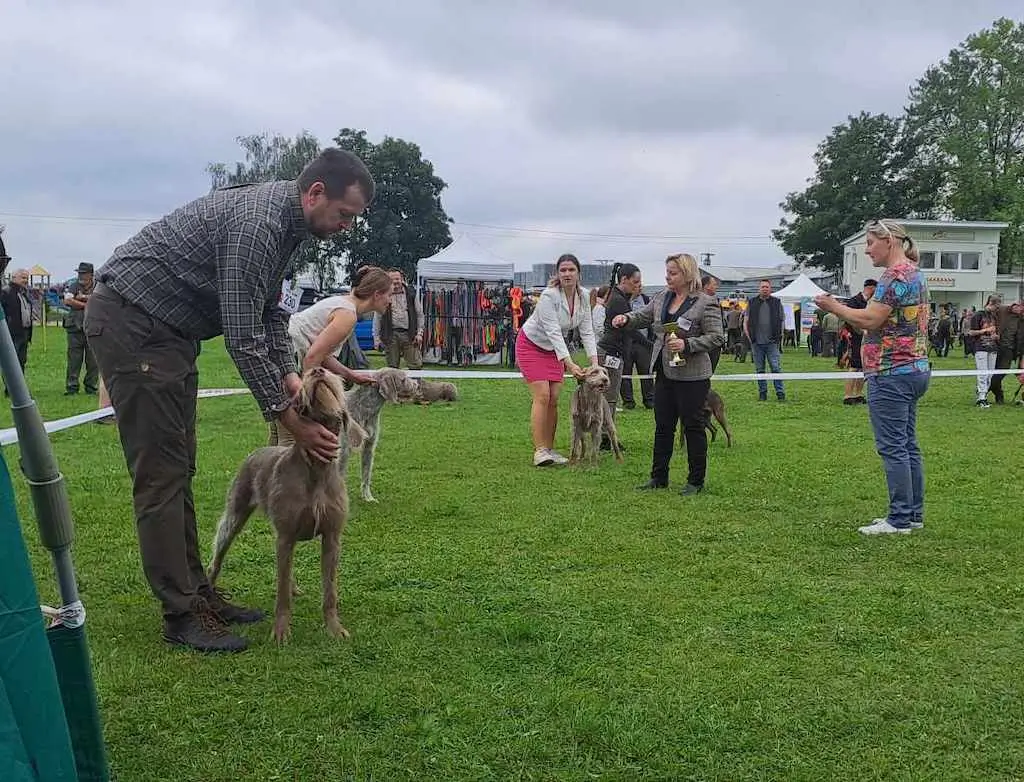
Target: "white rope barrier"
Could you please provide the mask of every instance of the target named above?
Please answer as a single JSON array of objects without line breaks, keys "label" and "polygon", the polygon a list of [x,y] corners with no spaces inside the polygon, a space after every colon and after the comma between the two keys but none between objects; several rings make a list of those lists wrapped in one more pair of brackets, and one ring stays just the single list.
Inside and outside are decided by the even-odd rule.
[{"label": "white rope barrier", "polygon": [[[712,380],[716,383],[726,381],[732,382],[780,379],[784,381],[802,380],[811,381],[829,381],[859,379],[864,377],[863,372],[790,372],[792,373],[731,374],[715,375]],[[409,370],[408,375],[415,378],[434,379],[488,380],[495,379],[509,380],[522,379],[521,373],[465,370]],[[44,423],[45,431],[50,434],[114,415],[112,408],[107,407]],[[1000,369],[987,371],[971,370],[932,370],[931,377],[975,377],[981,375],[1014,375],[1023,373],[1021,369]],[[251,394],[248,388],[222,388],[218,389],[203,389],[198,392],[198,398],[208,398]],[[18,443],[18,432],[14,427],[0,430],[0,447]],[[654,375],[633,375],[624,377],[632,379],[652,379]],[[565,379],[570,380],[572,375],[567,375]]]}]

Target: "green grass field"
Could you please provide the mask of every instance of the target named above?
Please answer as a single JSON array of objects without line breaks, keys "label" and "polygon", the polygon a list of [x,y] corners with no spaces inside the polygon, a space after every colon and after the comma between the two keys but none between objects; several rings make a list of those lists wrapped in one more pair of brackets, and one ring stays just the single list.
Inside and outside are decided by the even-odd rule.
[{"label": "green grass field", "polygon": [[[649,474],[653,414],[642,409],[618,415],[628,460],[617,466],[607,454],[597,471],[531,468],[527,391],[520,381],[462,381],[456,406],[386,408],[374,486],[380,505],[364,504],[354,489],[340,572],[342,620],[354,638],[339,642],[326,635],[319,611],[318,545],[306,543],[296,551],[299,582],[291,645],[279,649],[269,640],[270,621],[245,630],[254,644],[241,656],[203,656],[169,648],[160,639],[159,611],[142,576],[133,527],[129,482],[114,427],[86,425],[52,436],[76,514],[75,552],[111,764],[119,781],[324,780],[1007,780],[1024,778],[1024,546],[1019,441],[1024,408],[974,409],[973,378],[936,378],[920,410],[919,429],[927,470],[926,528],[908,537],[864,539],[855,529],[885,511],[885,486],[864,409],[841,406],[841,382],[792,382],[787,404],[758,404],[753,383],[718,382],[737,438],[733,448],[712,444],[707,491],[698,497],[633,491]],[[250,396],[200,400],[199,471],[194,484],[205,557],[229,480],[246,453],[264,443],[265,429]],[[240,602],[272,609],[274,590],[272,535],[258,516],[235,543],[222,579]],[[94,397],[63,398],[63,332],[50,328],[45,352],[38,337],[30,356],[29,383],[46,421],[93,408]],[[43,602],[58,601],[50,561],[42,549],[14,447],[6,449]],[[237,375],[219,343],[207,343],[201,358],[201,387],[238,386]],[[833,362],[789,351],[783,369],[827,371]],[[567,394],[556,447],[568,450]],[[686,477],[677,454],[671,479],[676,490]],[[936,368],[968,368],[965,359],[950,357]],[[726,358],[721,372],[753,371]]]}]

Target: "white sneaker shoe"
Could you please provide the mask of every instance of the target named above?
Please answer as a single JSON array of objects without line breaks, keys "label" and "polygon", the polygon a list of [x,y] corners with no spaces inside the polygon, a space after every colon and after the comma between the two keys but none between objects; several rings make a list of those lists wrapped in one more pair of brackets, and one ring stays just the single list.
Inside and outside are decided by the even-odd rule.
[{"label": "white sneaker shoe", "polygon": [[[924,525],[923,521],[911,521],[910,526],[911,529],[922,529]],[[887,518],[877,518],[873,520],[873,524],[877,524],[885,522],[887,523]]]},{"label": "white sneaker shoe", "polygon": [[552,454],[552,452],[544,448],[539,448],[535,450],[533,461],[534,466],[539,467],[549,466],[555,463],[555,460]]},{"label": "white sneaker shoe", "polygon": [[548,453],[554,464],[558,465],[562,465],[566,464],[570,461],[565,457],[553,450],[549,450]]},{"label": "white sneaker shoe", "polygon": [[880,519],[869,525],[858,528],[858,532],[864,535],[899,534],[911,534],[911,528],[897,528],[891,525],[887,519]]}]

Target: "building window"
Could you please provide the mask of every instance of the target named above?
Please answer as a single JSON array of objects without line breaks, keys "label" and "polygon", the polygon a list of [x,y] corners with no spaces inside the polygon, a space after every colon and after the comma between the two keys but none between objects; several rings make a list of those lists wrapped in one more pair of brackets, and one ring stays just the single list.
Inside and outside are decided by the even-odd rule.
[{"label": "building window", "polygon": [[940,269],[945,270],[957,270],[959,265],[959,253],[943,252],[940,256]]},{"label": "building window", "polygon": [[920,252],[920,268],[925,269],[935,269],[935,260],[936,252]]},{"label": "building window", "polygon": [[971,252],[969,253],[960,253],[960,266],[961,270],[970,271],[978,271],[980,268],[980,253]]}]

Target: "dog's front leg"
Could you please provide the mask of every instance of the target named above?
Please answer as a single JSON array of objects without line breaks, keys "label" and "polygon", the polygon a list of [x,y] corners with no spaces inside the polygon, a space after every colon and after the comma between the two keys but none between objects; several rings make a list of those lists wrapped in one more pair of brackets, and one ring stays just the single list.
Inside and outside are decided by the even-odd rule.
[{"label": "dog's front leg", "polygon": [[291,592],[293,584],[293,555],[295,540],[279,535],[276,542],[277,581],[275,615],[275,620],[272,633],[273,637],[279,645],[287,642],[290,635],[291,605]]},{"label": "dog's front leg", "polygon": [[364,444],[361,454],[361,463],[362,467],[361,482],[361,496],[364,501],[369,502],[378,502],[371,492],[371,479],[374,461],[374,455],[377,443],[377,437],[380,435],[375,435],[372,441]]},{"label": "dog's front leg", "polygon": [[337,531],[323,534],[321,540],[321,564],[324,620],[329,633],[336,638],[350,638],[350,632],[340,624],[338,613],[337,578],[336,580],[340,549],[340,522],[336,522],[338,527]]},{"label": "dog's front leg", "polygon": [[598,466],[602,434],[602,427],[599,420],[591,427],[591,436],[590,451],[588,455],[590,464],[593,467]]},{"label": "dog's front leg", "polygon": [[571,434],[572,442],[569,461],[570,465],[575,465],[579,463],[583,455],[583,435],[578,421],[574,418],[572,422]]}]

